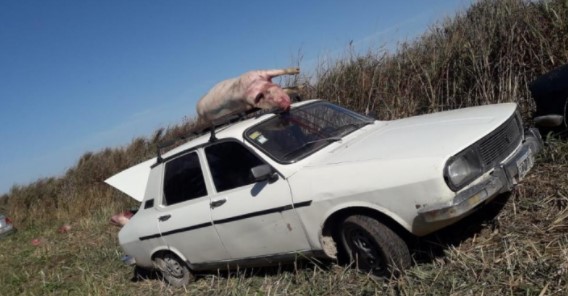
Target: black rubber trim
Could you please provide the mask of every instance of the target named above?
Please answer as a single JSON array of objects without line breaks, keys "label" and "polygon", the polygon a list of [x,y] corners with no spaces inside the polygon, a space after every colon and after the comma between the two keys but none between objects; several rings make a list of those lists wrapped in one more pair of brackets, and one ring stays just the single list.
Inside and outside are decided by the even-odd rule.
[{"label": "black rubber trim", "polygon": [[210,222],[206,222],[208,223],[204,223],[191,226],[172,230],[170,231],[165,232],[161,234],[159,233],[147,236],[141,237],[138,239],[143,240],[157,238],[161,236],[165,236],[178,233],[183,232],[189,231],[201,228],[208,227],[214,225]]},{"label": "black rubber trim", "polygon": [[144,204],[144,209],[152,208],[154,205],[154,199],[151,199],[147,200]]},{"label": "black rubber trim", "polygon": [[209,222],[195,225],[187,227],[176,229],[165,232],[161,234],[159,233],[147,236],[139,237],[140,241],[145,240],[152,239],[183,232],[195,230],[201,228],[212,226],[215,224],[222,224],[235,221],[268,214],[286,211],[291,209],[309,206],[311,205],[312,201],[306,201],[304,202],[296,203],[292,205],[288,205],[280,207],[259,211],[233,217],[214,221],[213,223]]},{"label": "black rubber trim", "polygon": [[251,213],[246,214],[224,219],[214,221],[213,224],[222,224],[239,220],[250,218],[252,217],[265,215],[273,213],[281,212],[301,207],[308,206],[311,204],[311,200],[306,202],[296,203],[296,204],[279,207]]}]

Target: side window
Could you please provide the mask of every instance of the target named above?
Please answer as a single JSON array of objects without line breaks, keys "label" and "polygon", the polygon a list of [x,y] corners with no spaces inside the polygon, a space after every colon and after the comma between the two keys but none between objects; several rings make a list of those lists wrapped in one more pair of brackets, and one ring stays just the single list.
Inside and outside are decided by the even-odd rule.
[{"label": "side window", "polygon": [[205,183],[198,157],[197,153],[193,152],[174,159],[166,163],[164,181],[164,205],[170,205],[186,201],[192,199],[204,196],[207,194]]},{"label": "side window", "polygon": [[254,183],[250,168],[263,164],[263,161],[248,150],[242,144],[235,142],[222,142],[205,148],[207,159],[215,186],[218,192],[224,191]]}]

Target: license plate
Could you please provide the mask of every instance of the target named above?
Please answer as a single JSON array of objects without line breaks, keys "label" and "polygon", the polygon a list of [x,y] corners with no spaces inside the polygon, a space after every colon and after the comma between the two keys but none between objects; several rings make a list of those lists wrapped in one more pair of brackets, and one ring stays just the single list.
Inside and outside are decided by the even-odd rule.
[{"label": "license plate", "polygon": [[524,178],[533,166],[534,164],[534,157],[532,152],[529,148],[528,151],[516,161],[518,172],[519,180]]}]

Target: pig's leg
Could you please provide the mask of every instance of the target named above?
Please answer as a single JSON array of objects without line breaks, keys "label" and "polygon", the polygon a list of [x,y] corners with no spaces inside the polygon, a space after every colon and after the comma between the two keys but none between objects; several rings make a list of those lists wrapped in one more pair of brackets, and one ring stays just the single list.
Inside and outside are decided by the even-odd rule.
[{"label": "pig's leg", "polygon": [[284,92],[288,94],[288,95],[292,94],[297,93],[302,90],[305,86],[306,85],[296,85],[298,86],[294,86],[286,87],[282,88]]},{"label": "pig's leg", "polygon": [[268,70],[264,70],[260,71],[262,76],[266,76],[269,80],[270,78],[285,75],[292,75],[299,74],[300,72],[300,68],[298,67],[290,67],[292,68],[280,69]]}]

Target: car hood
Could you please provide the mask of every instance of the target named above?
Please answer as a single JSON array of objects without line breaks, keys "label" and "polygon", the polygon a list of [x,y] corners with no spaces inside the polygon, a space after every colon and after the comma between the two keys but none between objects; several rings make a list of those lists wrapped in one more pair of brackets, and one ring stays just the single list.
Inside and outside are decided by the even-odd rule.
[{"label": "car hood", "polygon": [[360,136],[351,138],[347,137],[337,148],[328,151],[328,155],[311,164],[316,166],[321,165],[342,163],[347,162],[389,159],[430,158],[434,157],[447,158],[459,152],[497,128],[513,115],[516,109],[516,104],[512,103],[473,107],[418,116],[397,120],[385,122],[378,121],[364,130]]}]

